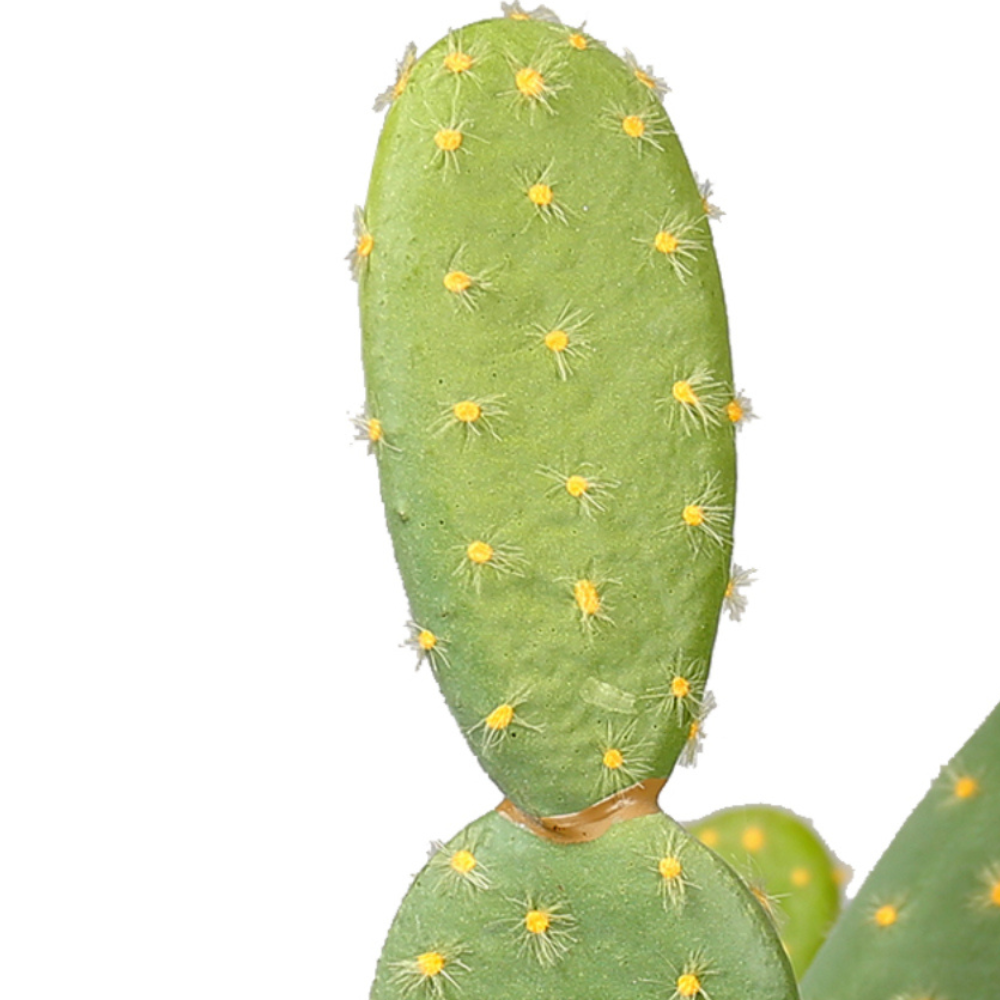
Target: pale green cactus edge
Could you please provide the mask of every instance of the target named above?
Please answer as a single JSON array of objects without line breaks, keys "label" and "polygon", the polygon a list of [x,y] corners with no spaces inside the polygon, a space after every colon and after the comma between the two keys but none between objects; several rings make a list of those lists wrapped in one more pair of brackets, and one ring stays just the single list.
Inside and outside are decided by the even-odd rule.
[{"label": "pale green cactus edge", "polygon": [[661,102],[663,82],[630,58],[623,60],[585,32],[527,16],[515,5],[506,17],[452,31],[419,59],[408,49],[390,103],[351,259],[360,287],[367,403],[358,425],[377,458],[388,525],[412,610],[411,643],[430,665],[468,742],[494,780],[527,813],[547,816],[578,811],[638,781],[668,776],[679,757],[694,758],[711,698],[705,688],[720,609],[727,597],[736,616],[743,605],[731,563],[735,486],[735,432],[752,413],[733,383],[724,301],[708,222],[714,211],[692,174]]},{"label": "pale green cactus edge", "polygon": [[804,978],[802,987],[805,1000],[995,1000],[1000,993],[1000,704],[934,781],[930,790],[905,823],[835,927]]},{"label": "pale green cactus edge", "polygon": [[491,1000],[539,1000],[543,998],[667,1000],[797,1000],[793,973],[769,919],[742,881],[710,851],[661,813],[617,824],[595,841],[573,845],[549,843],[494,812],[476,821],[436,852],[416,879],[392,926],[378,968],[371,1000],[399,1000],[404,996]]}]

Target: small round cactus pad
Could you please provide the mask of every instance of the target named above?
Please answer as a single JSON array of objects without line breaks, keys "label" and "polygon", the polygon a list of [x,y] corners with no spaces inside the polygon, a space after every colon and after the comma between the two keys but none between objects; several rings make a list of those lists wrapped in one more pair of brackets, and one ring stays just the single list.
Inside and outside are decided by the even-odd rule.
[{"label": "small round cactus pad", "polygon": [[802,977],[837,917],[840,909],[843,885],[851,872],[834,857],[809,822],[786,810],[763,804],[725,809],[686,825],[689,831],[726,861],[739,873],[774,921],[797,976]]},{"label": "small round cactus pad", "polygon": [[358,211],[352,263],[359,282],[367,398],[359,424],[377,458],[387,519],[412,611],[412,643],[436,675],[455,718],[489,774],[523,811],[540,816],[575,812],[645,779],[663,778],[699,737],[710,657],[731,568],[735,483],[735,432],[750,412],[733,385],[725,308],[708,222],[714,211],[692,174],[661,101],[663,81],[583,32],[536,18],[511,16],[454,30],[418,59],[409,51],[391,92],[365,208]]},{"label": "small round cactus pad", "polygon": [[379,964],[371,1000],[399,1000],[404,996],[491,1000],[550,1000],[562,997],[578,1000],[794,1000],[798,996],[792,973],[773,926],[749,890],[725,863],[662,813],[616,823],[596,841],[571,845],[550,843],[494,812],[477,820],[446,845],[440,845],[406,896],[392,927]]},{"label": "small round cactus pad", "polygon": [[941,773],[871,873],[821,949],[802,984],[805,1000],[995,1000],[1000,994],[1000,709],[999,705]]}]

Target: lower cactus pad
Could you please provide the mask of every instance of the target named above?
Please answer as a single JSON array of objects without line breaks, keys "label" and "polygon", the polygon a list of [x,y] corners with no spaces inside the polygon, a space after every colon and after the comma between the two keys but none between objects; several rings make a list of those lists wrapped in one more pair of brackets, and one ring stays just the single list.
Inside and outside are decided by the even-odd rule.
[{"label": "lower cactus pad", "polygon": [[588,1000],[628,997],[632,1000],[796,1000],[794,977],[772,924],[752,894],[727,865],[662,813],[617,822],[596,840],[577,844],[553,844],[493,811],[473,823],[446,845],[440,845],[409,891],[389,933],[371,996],[373,1000],[397,1000],[408,997],[461,997],[468,1000],[550,1000],[557,997]]}]

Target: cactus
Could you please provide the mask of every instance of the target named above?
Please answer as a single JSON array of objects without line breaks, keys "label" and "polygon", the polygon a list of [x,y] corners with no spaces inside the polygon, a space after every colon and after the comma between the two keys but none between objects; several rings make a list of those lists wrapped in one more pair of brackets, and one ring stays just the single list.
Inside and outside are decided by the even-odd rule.
[{"label": "cactus", "polygon": [[398,1000],[399,996],[460,997],[472,1000],[561,997],[596,1000],[608,997],[665,998],[793,1000],[798,993],[772,924],[750,892],[730,868],[664,814],[646,815],[613,825],[591,843],[555,844],[493,812],[473,823],[446,845],[439,845],[405,899],[386,941],[371,1000]]},{"label": "cactus", "polygon": [[739,873],[773,919],[797,977],[802,977],[837,917],[841,906],[842,891],[850,875],[849,869],[839,862],[808,822],[792,813],[772,806],[754,805],[722,810],[687,825],[688,830],[706,846],[713,850]]},{"label": "cactus", "polygon": [[[754,862],[747,883],[701,842],[660,812],[655,797],[677,763],[694,762],[714,700],[706,685],[721,608],[740,618],[751,573],[732,564],[736,432],[754,413],[733,382],[725,310],[708,221],[721,215],[691,172],[661,101],[667,84],[631,55],[621,59],[585,31],[564,26],[546,6],[528,12],[515,0],[502,18],[452,31],[420,58],[411,44],[375,108],[388,110],[365,207],[356,211],[351,268],[359,283],[367,396],[355,425],[378,463],[387,521],[413,613],[408,642],[434,675],[469,745],[508,799],[436,851],[404,902],[389,935],[373,987],[373,1000],[464,995],[532,1000],[547,996],[795,1000],[794,973],[771,919],[781,908],[786,946],[802,971],[830,922],[839,898],[832,859],[810,830],[786,813],[739,810],[717,815],[696,829],[724,853],[731,827]],[[1000,970],[1000,854],[994,849],[1000,806],[990,777],[1000,768],[1000,718],[995,712],[913,816],[808,970],[805,994],[815,1000],[987,999]]]},{"label": "cactus", "polygon": [[388,524],[412,609],[409,643],[434,674],[469,744],[508,799],[436,852],[415,882],[389,934],[373,990],[374,1000],[412,996],[537,998],[553,995],[795,1000],[794,974],[766,911],[731,869],[659,810],[655,797],[677,762],[694,762],[714,700],[705,685],[721,609],[739,618],[749,574],[731,565],[736,432],[753,412],[732,381],[726,316],[708,220],[719,213],[691,172],[661,102],[666,84],[630,55],[622,60],[581,29],[566,28],[546,7],[529,13],[514,2],[501,18],[452,31],[419,59],[411,45],[377,107],[389,106],[365,207],[356,211],[351,267],[359,283],[367,398],[355,426],[377,459]]},{"label": "cactus", "polygon": [[944,1000],[995,1000],[1000,977],[1000,704],[937,778],[871,873],[825,943],[802,983],[806,1000]]},{"label": "cactus", "polygon": [[368,403],[359,424],[377,458],[388,525],[412,609],[411,642],[435,674],[456,720],[488,773],[521,808],[536,817],[573,813],[643,780],[664,779],[698,739],[715,632],[726,592],[739,612],[730,560],[735,482],[735,432],[751,411],[733,382],[723,297],[709,229],[710,204],[692,174],[661,102],[662,82],[630,57],[624,61],[585,32],[535,18],[514,4],[507,17],[454,30],[417,60],[411,50],[399,68],[351,258],[359,284]]}]

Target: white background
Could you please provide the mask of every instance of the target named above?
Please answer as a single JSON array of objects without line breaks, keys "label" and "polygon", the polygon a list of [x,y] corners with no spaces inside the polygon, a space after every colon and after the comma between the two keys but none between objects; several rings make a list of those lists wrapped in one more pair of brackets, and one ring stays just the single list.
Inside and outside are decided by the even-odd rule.
[{"label": "white background", "polygon": [[[0,996],[28,998],[363,998],[392,915],[431,839],[447,837],[498,802],[425,672],[400,647],[408,614],[379,507],[375,467],[347,421],[364,399],[354,287],[344,260],[381,122],[370,108],[410,38],[423,50],[450,26],[499,13],[492,3],[283,2],[47,3],[6,4],[0,17],[0,330],[0,587]],[[737,560],[760,569],[745,622],[723,625],[712,679],[720,701],[700,767],[673,780],[662,804],[680,819],[743,801],[777,801],[812,817],[843,858],[865,873],[935,773],[998,699],[996,490],[998,193],[996,26],[988,3],[560,1],[559,12],[620,51],[627,45],[674,86],[667,105],[695,168],[712,179],[726,216],[715,228],[730,308],[738,376],[762,417],[742,434]]]}]

